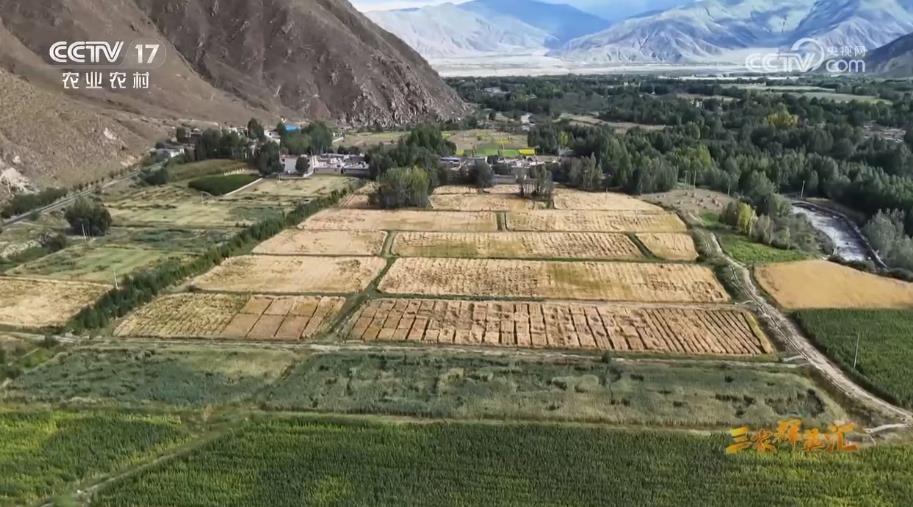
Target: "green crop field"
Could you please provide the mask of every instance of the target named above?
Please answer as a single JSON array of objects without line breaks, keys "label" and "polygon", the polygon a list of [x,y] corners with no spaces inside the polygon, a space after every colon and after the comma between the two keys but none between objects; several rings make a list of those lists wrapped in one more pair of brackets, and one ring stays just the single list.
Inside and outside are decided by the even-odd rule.
[{"label": "green crop field", "polygon": [[725,455],[728,438],[675,432],[610,430],[580,427],[434,423],[420,425],[333,421],[310,418],[254,419],[246,428],[205,445],[193,452],[145,470],[99,491],[91,505],[106,507],[149,505],[213,506],[244,505],[294,506],[309,505],[700,505],[905,505],[913,495],[913,451],[910,447],[886,446],[851,454],[806,454],[798,453]]},{"label": "green crop field", "polygon": [[785,250],[754,242],[745,237],[732,234],[724,234],[719,236],[721,245],[725,251],[737,261],[748,265],[798,261],[813,258],[809,253],[797,250]]},{"label": "green crop field", "polygon": [[309,178],[277,179],[264,179],[259,183],[233,195],[227,199],[236,200],[261,200],[265,202],[275,201],[276,197],[292,198],[313,197],[328,195],[335,191],[339,192],[352,188],[358,183],[358,179],[343,176],[325,175],[315,175]]},{"label": "green crop field", "polygon": [[68,402],[74,400],[89,403],[101,402],[140,405],[201,406],[239,402],[248,398],[274,381],[291,362],[292,353],[276,350],[200,348],[186,347],[126,346],[114,347],[85,348],[65,352],[37,368],[25,372],[0,393],[0,399],[16,402]]},{"label": "green crop field", "polygon": [[147,228],[125,228],[113,227],[102,240],[105,246],[135,247],[139,248],[170,251],[199,252],[204,251],[212,246],[229,240],[237,232],[230,229],[169,229]]},{"label": "green crop field", "polygon": [[489,358],[429,352],[378,353],[329,353],[307,357],[265,395],[264,407],[285,410],[311,410],[341,413],[376,413],[455,418],[509,418],[531,420],[561,420],[655,424],[667,426],[726,426],[748,422],[771,424],[788,414],[823,423],[847,417],[844,411],[824,392],[807,379],[786,369],[682,365],[651,363],[600,362],[596,360],[560,361]]},{"label": "green crop field", "polygon": [[188,182],[188,187],[215,196],[221,196],[239,189],[259,179],[259,175],[249,174],[232,174],[228,175],[215,175],[207,176],[195,179]]},{"label": "green crop field", "polygon": [[10,274],[25,276],[43,277],[53,279],[87,281],[113,284],[115,277],[119,279],[167,260],[176,260],[188,258],[188,253],[176,250],[170,251],[112,246],[106,246],[102,244],[91,243],[89,244],[78,244],[22,265],[11,271]]},{"label": "green crop field", "polygon": [[157,454],[187,441],[194,432],[178,416],[95,412],[84,413],[32,411],[0,411],[0,505],[28,505],[47,497],[59,494],[79,481],[88,480],[149,459]]},{"label": "green crop field", "polygon": [[[835,360],[846,370],[861,378],[877,390],[909,408],[913,408],[913,382],[910,375],[913,370],[913,312],[888,310],[810,310],[797,312],[796,316],[803,328],[810,334],[814,341],[827,355]],[[859,340],[858,361],[854,370],[853,363],[856,352],[857,336]]]}]

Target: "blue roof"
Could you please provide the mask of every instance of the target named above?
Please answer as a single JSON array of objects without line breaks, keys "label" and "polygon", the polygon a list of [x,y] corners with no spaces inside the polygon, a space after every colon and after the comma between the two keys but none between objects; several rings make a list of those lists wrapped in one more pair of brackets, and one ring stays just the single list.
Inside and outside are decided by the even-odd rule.
[{"label": "blue roof", "polygon": [[286,123],[282,125],[284,126],[284,127],[287,132],[294,132],[300,130],[300,128],[297,124]]}]

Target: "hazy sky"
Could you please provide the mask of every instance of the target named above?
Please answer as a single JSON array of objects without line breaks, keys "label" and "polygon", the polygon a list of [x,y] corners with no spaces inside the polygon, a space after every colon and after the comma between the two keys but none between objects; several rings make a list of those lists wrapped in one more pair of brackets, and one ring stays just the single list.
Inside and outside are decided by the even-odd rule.
[{"label": "hazy sky", "polygon": [[[566,3],[609,19],[621,19],[650,10],[665,8],[679,4],[685,3],[689,0],[542,0],[552,3]],[[444,3],[448,0],[350,0],[356,8],[364,11],[369,10],[379,10],[415,7]],[[461,3],[467,0],[449,0],[453,3]]]}]

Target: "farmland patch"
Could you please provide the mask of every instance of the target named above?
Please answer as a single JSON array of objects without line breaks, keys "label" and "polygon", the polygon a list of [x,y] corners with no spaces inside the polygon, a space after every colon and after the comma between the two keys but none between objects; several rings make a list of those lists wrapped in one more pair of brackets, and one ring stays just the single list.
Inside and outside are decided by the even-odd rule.
[{"label": "farmland patch", "polygon": [[780,306],[789,309],[860,308],[913,309],[913,284],[871,274],[828,261],[812,260],[806,261],[764,265],[757,268],[755,274],[762,287],[769,293]]},{"label": "farmland patch", "polygon": [[520,297],[617,301],[672,302],[725,302],[729,299],[725,291],[708,268],[696,265],[647,263],[529,261],[484,259],[420,258],[401,258],[396,261],[378,286],[381,291],[393,294],[403,294]]},{"label": "farmland patch", "polygon": [[591,210],[614,211],[629,211],[662,212],[662,208],[624,194],[605,192],[587,192],[569,189],[556,189],[553,197],[555,210]]},{"label": "farmland patch", "polygon": [[307,230],[348,230],[371,231],[393,230],[416,231],[491,232],[497,231],[497,219],[495,213],[487,212],[419,211],[413,210],[382,211],[378,210],[339,209],[327,209],[316,214],[301,224],[300,228]]},{"label": "farmland patch", "polygon": [[542,232],[548,231],[587,232],[686,232],[686,226],[675,214],[663,212],[652,213],[629,211],[588,211],[584,212],[571,210],[534,210],[532,211],[516,211],[507,213],[507,226],[509,230]]},{"label": "farmland patch", "polygon": [[191,285],[198,290],[244,293],[289,294],[318,292],[333,293],[353,293],[365,289],[386,265],[386,260],[378,257],[322,257],[249,255],[231,258],[194,280]]},{"label": "farmland patch", "polygon": [[681,261],[693,261],[698,258],[698,254],[696,250],[693,238],[689,234],[679,233],[638,233],[636,236],[654,255],[664,260]]},{"label": "farmland patch", "polygon": [[337,255],[368,256],[380,254],[387,234],[383,232],[353,231],[309,231],[290,229],[284,231],[256,247],[253,253],[268,255]]},{"label": "farmland patch", "polygon": [[178,294],[161,297],[127,317],[116,329],[115,336],[166,338],[243,339],[269,341],[273,340],[294,341],[310,338],[326,330],[343,306],[345,298],[333,297],[288,297],[248,296],[220,294]]},{"label": "farmland patch", "polygon": [[0,324],[19,328],[36,329],[53,326],[62,326],[82,309],[91,305],[103,295],[111,290],[110,286],[94,283],[6,277],[0,277]]},{"label": "farmland patch", "polygon": [[368,302],[352,317],[347,330],[348,339],[370,341],[410,341],[433,344],[482,345],[539,348],[581,349],[685,354],[752,355],[774,352],[772,347],[752,315],[746,311],[729,307],[630,305],[403,299],[376,299]]},{"label": "farmland patch", "polygon": [[580,258],[603,259],[637,259],[642,257],[640,250],[626,235],[603,233],[536,233],[514,232],[482,233],[446,233],[402,232],[397,234],[393,246],[393,254],[410,257],[482,257],[517,258]]},{"label": "farmland patch", "polygon": [[478,211],[505,211],[539,209],[544,208],[544,202],[525,199],[516,194],[477,194],[447,194],[433,195],[429,198],[432,208],[439,210]]}]

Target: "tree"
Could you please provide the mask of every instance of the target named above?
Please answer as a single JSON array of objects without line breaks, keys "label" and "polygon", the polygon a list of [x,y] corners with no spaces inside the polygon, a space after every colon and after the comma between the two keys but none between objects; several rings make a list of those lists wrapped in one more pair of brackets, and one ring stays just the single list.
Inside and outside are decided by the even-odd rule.
[{"label": "tree", "polygon": [[298,173],[303,175],[309,172],[310,166],[310,161],[309,157],[305,156],[299,156],[296,162],[295,168]]},{"label": "tree", "polygon": [[370,195],[369,200],[371,204],[384,209],[391,209],[405,207],[427,207],[429,203],[430,179],[427,171],[421,168],[413,167],[406,168],[398,167],[386,171],[377,178],[377,187],[375,193]]},{"label": "tree", "polygon": [[736,227],[738,232],[744,235],[750,236],[756,219],[755,210],[747,203],[743,202],[739,204],[738,210],[737,225]]},{"label": "tree", "polygon": [[282,171],[282,166],[279,159],[280,155],[280,151],[279,146],[271,142],[267,142],[259,147],[255,156],[255,163],[257,168],[261,175],[268,176]]},{"label": "tree", "polygon": [[112,218],[109,212],[102,203],[88,199],[84,197],[80,197],[65,211],[65,218],[70,225],[72,230],[76,234],[84,234],[90,236],[102,236],[106,234],[112,223]]},{"label": "tree", "polygon": [[176,130],[176,139],[178,143],[185,143],[189,142],[190,138],[188,129],[185,127],[178,127]]},{"label": "tree", "polygon": [[471,166],[469,176],[472,183],[480,188],[488,188],[493,186],[493,178],[494,174],[490,165],[482,160],[477,161]]},{"label": "tree", "polygon": [[251,118],[247,125],[248,133],[248,137],[252,139],[261,141],[265,139],[265,132],[263,127],[259,121],[255,118]]}]

